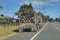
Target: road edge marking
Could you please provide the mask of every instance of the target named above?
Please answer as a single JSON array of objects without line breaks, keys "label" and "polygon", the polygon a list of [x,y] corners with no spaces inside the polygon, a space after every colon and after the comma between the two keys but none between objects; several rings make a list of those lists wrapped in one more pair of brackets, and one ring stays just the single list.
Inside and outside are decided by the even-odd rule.
[{"label": "road edge marking", "polygon": [[38,34],[42,32],[47,25],[48,23],[42,28],[41,27],[41,31],[40,29],[39,32],[34,35],[30,40],[34,40],[34,39]]}]

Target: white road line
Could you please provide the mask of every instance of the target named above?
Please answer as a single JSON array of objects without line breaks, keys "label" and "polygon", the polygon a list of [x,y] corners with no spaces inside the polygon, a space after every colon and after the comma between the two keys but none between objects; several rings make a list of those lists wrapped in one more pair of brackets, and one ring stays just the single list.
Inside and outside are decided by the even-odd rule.
[{"label": "white road line", "polygon": [[30,40],[34,40],[34,39],[38,34],[42,32],[45,27],[46,27],[48,23],[40,30],[40,31],[33,36]]}]

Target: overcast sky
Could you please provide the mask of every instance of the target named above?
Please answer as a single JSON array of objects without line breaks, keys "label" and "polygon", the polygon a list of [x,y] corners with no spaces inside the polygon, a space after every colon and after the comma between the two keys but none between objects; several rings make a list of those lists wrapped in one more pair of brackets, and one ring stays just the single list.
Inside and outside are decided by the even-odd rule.
[{"label": "overcast sky", "polygon": [[3,8],[4,9],[0,10],[0,14],[3,14],[7,16],[13,17],[14,14],[15,16],[15,11],[16,13],[19,9],[21,5],[32,3],[32,7],[33,6],[35,11],[38,12],[40,11],[41,12],[45,15],[48,15],[52,18],[60,17],[60,0],[0,0],[0,4]]}]

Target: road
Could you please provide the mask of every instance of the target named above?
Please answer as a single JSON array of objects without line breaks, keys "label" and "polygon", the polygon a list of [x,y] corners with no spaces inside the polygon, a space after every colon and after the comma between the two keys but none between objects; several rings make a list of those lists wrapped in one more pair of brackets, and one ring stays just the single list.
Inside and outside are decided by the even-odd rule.
[{"label": "road", "polygon": [[60,24],[58,23],[54,23],[56,22],[52,23],[48,23],[48,24],[42,32],[37,36],[35,36],[37,37],[33,39],[36,40],[60,40],[60,31],[57,31],[59,30],[55,28],[60,26]]},{"label": "road", "polygon": [[[48,23],[44,29],[42,30],[43,31],[39,30],[36,32],[27,32],[17,33],[16,35],[9,37],[3,40],[29,40],[34,37],[35,38],[32,40],[60,40],[60,30],[59,32],[60,28],[60,23],[52,22],[54,23]],[[34,36],[39,32],[40,33],[35,37]],[[42,31],[40,32],[38,31]],[[58,31],[58,29],[59,29],[59,30]]]},{"label": "road", "polygon": [[9,37],[3,40],[30,40],[31,37],[35,35],[35,32],[24,32],[20,33],[17,33],[16,35]]}]

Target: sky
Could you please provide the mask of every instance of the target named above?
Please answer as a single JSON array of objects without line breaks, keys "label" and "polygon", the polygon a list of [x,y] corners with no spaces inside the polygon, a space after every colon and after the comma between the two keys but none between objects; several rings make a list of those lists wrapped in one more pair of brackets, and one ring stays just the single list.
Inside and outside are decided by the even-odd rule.
[{"label": "sky", "polygon": [[20,8],[21,5],[27,4],[28,6],[29,2],[30,4],[31,2],[34,9],[34,11],[38,12],[42,12],[43,14],[43,15],[47,16],[48,14],[51,18],[55,18],[59,17],[60,19],[60,0],[0,0],[0,4],[2,7],[1,11],[0,9],[0,14],[4,14],[6,16],[17,18],[17,15],[16,17],[15,12],[17,12]]}]

